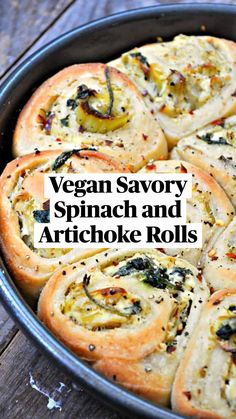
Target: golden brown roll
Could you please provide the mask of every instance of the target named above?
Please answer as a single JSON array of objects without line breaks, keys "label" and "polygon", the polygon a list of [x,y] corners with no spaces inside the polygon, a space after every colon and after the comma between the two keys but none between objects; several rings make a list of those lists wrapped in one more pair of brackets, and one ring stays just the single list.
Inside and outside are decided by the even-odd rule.
[{"label": "golden brown roll", "polygon": [[13,146],[14,155],[19,156],[35,150],[55,149],[68,149],[94,146],[123,164],[129,164],[132,171],[136,171],[152,158],[164,158],[168,155],[166,141],[157,121],[152,116],[141,95],[133,83],[123,74],[118,71],[103,64],[93,63],[74,65],[66,68],[53,76],[39,87],[25,106],[19,117],[14,135]]},{"label": "golden brown roll", "polygon": [[55,270],[65,265],[87,257],[102,250],[98,249],[35,249],[33,243],[34,222],[49,222],[49,200],[44,199],[44,174],[48,172],[53,173],[71,173],[120,172],[126,170],[109,157],[95,151],[83,150],[84,151],[75,150],[64,154],[59,151],[51,151],[37,152],[14,160],[7,165],[0,179],[0,220],[0,242],[7,264],[14,276],[16,283],[26,296],[33,298],[37,297],[42,287]]},{"label": "golden brown roll", "polygon": [[231,221],[234,215],[234,208],[223,190],[211,176],[201,169],[189,163],[178,160],[162,161],[152,162],[144,167],[141,171],[148,173],[192,173],[192,198],[187,200],[186,218],[187,222],[196,223],[202,223],[202,248],[195,249],[193,248],[180,248],[164,249],[167,253],[173,256],[179,256],[187,260],[194,265],[203,266],[206,258],[206,253],[211,249],[216,239],[221,237],[223,231]]},{"label": "golden brown roll", "polygon": [[174,410],[188,417],[192,417],[204,419],[208,418],[217,419],[236,418],[236,412],[235,388],[236,382],[236,291],[226,289],[213,294],[209,301],[203,309],[200,320],[190,340],[177,372],[173,386],[172,397],[172,406]]},{"label": "golden brown roll", "polygon": [[236,46],[234,42],[209,36],[192,36],[180,35],[175,37],[173,41],[150,44],[132,50],[122,55],[119,59],[109,63],[127,74],[135,83],[143,95],[151,111],[157,118],[167,137],[170,148],[182,137],[190,134],[211,121],[230,114],[236,110],[235,92],[236,88]]},{"label": "golden brown roll", "polygon": [[180,140],[177,147],[172,150],[171,157],[175,159],[182,159],[187,161],[200,167],[213,175],[218,182],[224,189],[236,208],[236,116],[234,115],[225,119],[223,118],[213,121],[207,126],[193,134]]},{"label": "golden brown roll", "polygon": [[236,216],[220,236],[209,251],[205,263],[203,272],[204,276],[212,290],[219,290],[225,288],[232,288],[236,289]]},{"label": "golden brown roll", "polygon": [[51,277],[40,296],[38,312],[40,318],[44,323],[56,336],[79,356],[93,363],[95,369],[121,384],[143,396],[162,404],[168,405],[172,381],[189,336],[197,324],[202,305],[207,298],[209,293],[205,281],[195,268],[186,261],[168,256],[156,250],[139,249],[126,251],[110,250],[58,271]]}]

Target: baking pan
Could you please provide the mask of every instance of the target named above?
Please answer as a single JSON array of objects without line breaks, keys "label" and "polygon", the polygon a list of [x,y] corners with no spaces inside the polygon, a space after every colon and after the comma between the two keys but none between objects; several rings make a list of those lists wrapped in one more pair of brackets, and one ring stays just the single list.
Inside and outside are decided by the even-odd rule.
[{"label": "baking pan", "polygon": [[[37,86],[48,77],[64,67],[74,63],[99,61],[105,62],[134,47],[149,42],[155,41],[157,36],[167,40],[180,33],[189,34],[208,34],[220,37],[224,37],[236,41],[236,6],[219,4],[175,4],[170,5],[151,7],[124,12],[95,21],[66,33],[41,49],[25,60],[9,77],[0,88],[0,151],[1,171],[11,158],[11,140],[16,120],[20,110]],[[55,338],[42,324],[37,318],[33,310],[21,297],[1,258],[0,263],[0,295],[6,308],[27,336],[33,340],[35,344],[75,381],[83,384],[95,395],[127,415],[132,414],[136,417],[149,418],[173,419],[182,417],[166,409],[145,400],[111,382],[94,371]]]}]

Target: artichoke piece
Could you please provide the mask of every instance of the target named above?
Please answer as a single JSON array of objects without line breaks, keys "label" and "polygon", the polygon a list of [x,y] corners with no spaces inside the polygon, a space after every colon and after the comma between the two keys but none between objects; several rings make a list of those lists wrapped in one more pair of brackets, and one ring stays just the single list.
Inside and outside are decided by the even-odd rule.
[{"label": "artichoke piece", "polygon": [[122,127],[128,122],[129,118],[129,114],[124,114],[116,116],[112,116],[105,113],[105,114],[102,113],[90,106],[88,101],[79,104],[77,111],[77,123],[85,130],[92,133],[99,133],[103,134],[108,132],[113,131]]},{"label": "artichoke piece", "polygon": [[162,71],[160,69],[159,70],[155,64],[151,64],[150,66],[150,70],[149,74],[150,80],[153,80],[157,88],[158,94],[161,94],[165,86],[165,78],[166,78]]}]

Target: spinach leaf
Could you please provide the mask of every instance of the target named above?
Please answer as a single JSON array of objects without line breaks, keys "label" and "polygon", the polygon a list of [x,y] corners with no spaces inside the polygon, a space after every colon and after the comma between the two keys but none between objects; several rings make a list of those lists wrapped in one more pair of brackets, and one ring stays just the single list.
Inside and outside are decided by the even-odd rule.
[{"label": "spinach leaf", "polygon": [[68,99],[66,103],[67,107],[72,108],[70,109],[75,110],[78,105],[77,104],[76,100],[74,99]]},{"label": "spinach leaf", "polygon": [[223,137],[219,137],[219,139],[217,140],[212,139],[213,135],[213,133],[207,133],[205,134],[204,134],[200,137],[202,141],[204,141],[208,144],[212,145],[216,144],[221,145],[227,145],[232,146],[232,144],[228,143],[226,139]]},{"label": "spinach leaf", "polygon": [[49,223],[50,221],[50,214],[49,210],[35,210],[34,212],[33,210],[33,215],[35,220],[40,223]]},{"label": "spinach leaf", "polygon": [[192,275],[193,277],[193,273],[190,269],[186,268],[179,267],[175,266],[172,270],[169,275],[173,275],[178,274],[181,278],[182,280],[186,280],[185,279],[187,275]]},{"label": "spinach leaf", "polygon": [[131,53],[130,56],[138,59],[140,62],[148,67],[150,67],[150,65],[147,59],[142,53],[138,52],[133,52],[135,53]]},{"label": "spinach leaf", "polygon": [[132,273],[141,273],[144,277],[143,282],[157,288],[162,289],[169,288],[177,291],[182,289],[181,284],[176,284],[171,282],[166,268],[162,267],[157,267],[149,257],[142,258],[141,257],[128,261],[126,265],[119,268],[112,276],[124,276],[128,275]]},{"label": "spinach leaf", "polygon": [[231,336],[235,333],[236,333],[236,318],[231,318],[226,322],[216,331],[216,335],[222,340],[226,340],[225,341],[229,340]]},{"label": "spinach leaf", "polygon": [[133,302],[131,306],[124,307],[124,312],[130,315],[134,315],[138,314],[142,311],[141,302],[138,300],[137,300]]},{"label": "spinach leaf", "polygon": [[105,75],[107,87],[108,92],[109,96],[109,104],[107,112],[107,115],[111,115],[112,114],[112,110],[114,102],[114,96],[112,88],[110,75],[110,71],[109,67],[106,66],[105,69]]},{"label": "spinach leaf", "polygon": [[167,269],[162,267],[157,267],[159,268],[153,269],[154,268],[144,271],[144,273],[145,277],[144,282],[152,286],[160,289],[171,288],[177,290],[178,288],[177,286],[169,281],[169,276],[167,273]]},{"label": "spinach leaf", "polygon": [[118,271],[112,276],[125,276],[135,271],[142,271],[146,269],[150,269],[153,268],[153,265],[151,261],[147,258],[144,259],[140,257],[129,261],[128,261],[126,265],[118,269]]},{"label": "spinach leaf", "polygon": [[[90,277],[86,273],[83,279],[83,288],[85,293],[89,300],[95,304],[99,307],[103,309],[119,315],[122,316],[127,317],[138,314],[142,311],[141,302],[138,300],[133,300],[131,305],[124,307],[123,310],[119,310],[119,309],[115,307],[115,302],[112,304],[104,303],[95,298],[90,292],[88,288],[90,281]],[[126,298],[127,292],[123,289],[118,289],[118,293],[123,291]],[[112,293],[113,289],[111,286],[109,290],[110,295],[114,295],[116,292]]]},{"label": "spinach leaf", "polygon": [[63,152],[57,157],[52,166],[52,170],[56,170],[62,166],[73,154],[77,155],[79,157],[84,158],[80,154],[81,151],[88,151],[88,150],[92,151],[96,151],[96,148],[91,147],[91,148],[74,149],[72,150]]},{"label": "spinach leaf", "polygon": [[94,89],[90,89],[84,84],[83,84],[79,86],[77,90],[77,94],[76,99],[85,99],[90,97],[91,96],[95,95],[96,91]]},{"label": "spinach leaf", "polygon": [[60,121],[62,126],[68,127],[69,125],[69,113],[66,117],[61,119]]}]

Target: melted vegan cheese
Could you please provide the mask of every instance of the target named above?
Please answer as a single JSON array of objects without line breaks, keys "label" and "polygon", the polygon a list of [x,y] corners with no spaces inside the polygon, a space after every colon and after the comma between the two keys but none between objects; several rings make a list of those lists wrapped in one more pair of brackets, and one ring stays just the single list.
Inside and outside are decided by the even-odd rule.
[{"label": "melted vegan cheese", "polygon": [[173,117],[194,111],[203,105],[210,99],[217,95],[220,90],[231,81],[231,69],[227,62],[223,52],[205,38],[191,36],[179,35],[172,42],[168,42],[150,45],[135,49],[130,52],[123,54],[121,61],[121,67],[131,78],[135,80],[136,84],[143,89],[143,95],[147,91],[153,102],[158,107],[159,111]]},{"label": "melted vegan cheese", "polygon": [[[61,310],[63,314],[67,316],[75,323],[92,330],[100,331],[108,329],[113,329],[119,327],[134,327],[150,313],[150,304],[143,298],[141,298],[137,295],[129,293],[125,289],[118,286],[112,286],[99,289],[95,289],[91,291],[91,296],[98,304],[91,300],[87,297],[81,284],[72,283],[69,287],[66,293],[65,300],[61,305]],[[108,308],[104,310],[103,306]],[[99,307],[99,304],[104,305]]]},{"label": "melted vegan cheese", "polygon": [[224,146],[230,146],[236,149],[236,116],[232,116],[225,119],[221,119],[213,122],[207,126],[202,129],[198,131],[197,136],[198,141],[201,142],[201,141],[213,146],[222,146],[221,149],[222,153],[224,153]]}]

